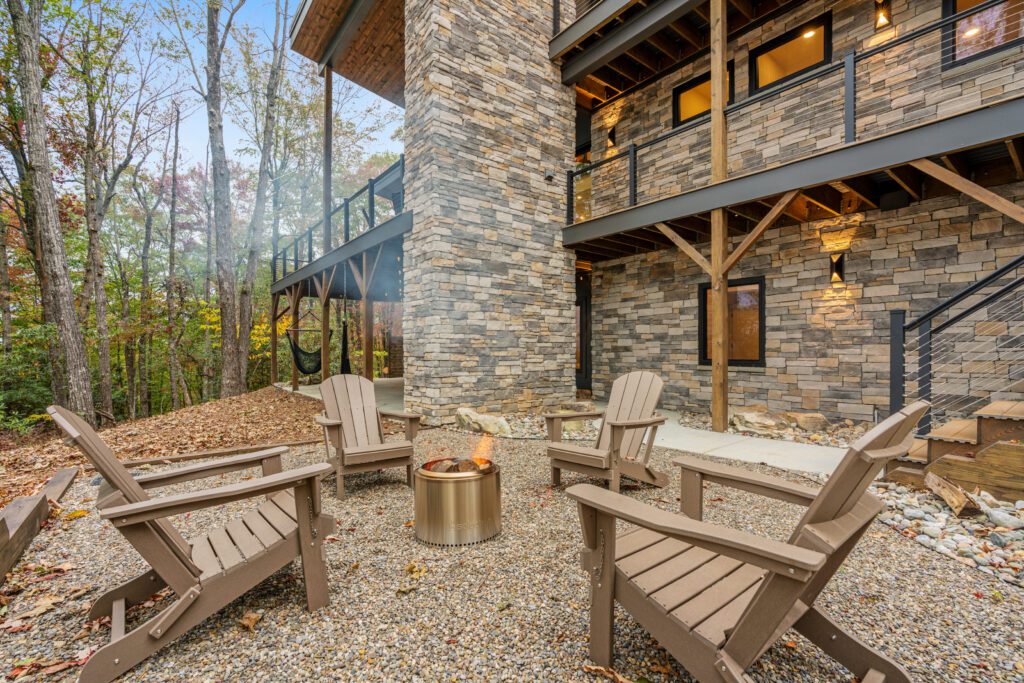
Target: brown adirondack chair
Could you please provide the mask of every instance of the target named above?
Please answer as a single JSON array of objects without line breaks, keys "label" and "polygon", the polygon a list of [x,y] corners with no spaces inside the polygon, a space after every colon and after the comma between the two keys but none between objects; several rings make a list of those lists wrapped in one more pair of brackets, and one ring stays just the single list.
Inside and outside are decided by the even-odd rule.
[{"label": "brown adirondack chair", "polygon": [[[613,658],[612,625],[616,600],[701,683],[752,681],[745,671],[792,626],[865,683],[910,681],[908,674],[895,662],[850,635],[813,603],[884,505],[866,490],[888,460],[906,455],[913,441],[913,429],[929,405],[920,401],[887,418],[852,445],[834,473],[820,490],[735,468],[687,457],[678,457],[682,480],[681,516],[590,485],[573,485],[566,493],[578,501],[585,546],[581,560],[592,581],[590,656],[598,665],[611,666]],[[787,543],[770,540],[746,532],[701,521],[701,497],[704,480],[809,507]],[[625,520],[636,527],[617,535],[616,520]]]},{"label": "brown adirondack chair", "polygon": [[[301,555],[308,609],[314,611],[329,601],[322,547],[323,539],[333,531],[334,520],[320,509],[319,478],[332,470],[326,463],[281,472],[281,456],[287,448],[274,448],[134,478],[89,425],[75,414],[53,405],[47,410],[69,440],[79,447],[104,479],[96,502],[102,518],[109,520],[150,566],[150,570],[102,595],[92,606],[88,619],[111,617],[111,641],[93,654],[80,673],[80,682],[111,681],[170,643]],[[267,496],[266,500],[248,514],[187,542],[167,518],[244,499]],[[261,465],[264,476],[244,482],[188,493],[151,498],[147,491],[155,488]],[[166,587],[174,592],[174,600],[157,615],[130,630],[126,625],[127,609]]]},{"label": "brown adirondack chair", "polygon": [[[329,455],[333,446],[335,454],[328,462],[334,466],[337,479],[337,498],[344,498],[344,477],[348,474],[405,466],[408,486],[412,486],[414,449],[413,444],[419,425],[420,416],[412,413],[384,411],[377,409],[373,381],[357,375],[333,375],[319,386],[324,405],[324,414],[315,418],[324,430],[325,446]],[[384,442],[382,420],[386,418],[405,422],[406,440]]]},{"label": "brown adirondack chair", "polygon": [[[613,382],[606,411],[547,414],[545,418],[548,432],[547,456],[550,460],[552,485],[560,485],[562,468],[597,478],[608,480],[610,491],[619,492],[621,475],[663,488],[668,482],[667,475],[648,466],[658,426],[665,424],[665,418],[655,413],[663,387],[662,379],[650,371],[635,371],[619,377]],[[562,426],[565,421],[598,417],[604,417],[595,447],[588,447],[562,441]],[[646,433],[647,439],[642,458],[640,454]]]}]

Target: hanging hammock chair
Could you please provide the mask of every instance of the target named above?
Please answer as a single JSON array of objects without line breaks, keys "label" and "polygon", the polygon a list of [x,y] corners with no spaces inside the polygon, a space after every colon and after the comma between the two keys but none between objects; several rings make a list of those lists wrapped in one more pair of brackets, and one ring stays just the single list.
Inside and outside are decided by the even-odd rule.
[{"label": "hanging hammock chair", "polygon": [[[297,340],[299,330],[291,330],[287,336],[292,355],[296,367],[303,375],[312,375],[320,372],[322,365],[322,350],[308,351],[300,347]],[[333,334],[333,330],[330,329],[327,342],[328,345]],[[317,330],[307,330],[309,331],[320,332]],[[321,344],[325,343],[322,339]]]}]

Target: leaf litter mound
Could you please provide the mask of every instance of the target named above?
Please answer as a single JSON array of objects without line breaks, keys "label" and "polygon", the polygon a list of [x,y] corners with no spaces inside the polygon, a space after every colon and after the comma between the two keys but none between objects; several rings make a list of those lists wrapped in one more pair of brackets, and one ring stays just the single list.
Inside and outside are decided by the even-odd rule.
[{"label": "leaf litter mound", "polygon": [[[266,387],[243,395],[212,401],[156,416],[124,422],[101,430],[101,436],[121,460],[132,460],[251,444],[287,442],[318,438],[323,434],[313,418],[322,411],[322,404],[314,398]],[[76,447],[65,445],[60,437],[55,436],[50,440],[0,451],[0,507],[15,497],[31,494],[59,469],[85,464],[85,460]]]}]

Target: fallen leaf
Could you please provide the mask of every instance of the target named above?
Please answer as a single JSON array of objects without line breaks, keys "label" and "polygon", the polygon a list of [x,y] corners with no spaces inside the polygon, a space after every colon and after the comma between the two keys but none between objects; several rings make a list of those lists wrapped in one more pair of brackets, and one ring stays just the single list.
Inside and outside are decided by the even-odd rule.
[{"label": "fallen leaf", "polygon": [[785,645],[789,648],[796,648],[797,644],[795,641],[787,641]]},{"label": "fallen leaf", "polygon": [[81,518],[86,516],[89,514],[87,510],[78,509],[68,513],[64,515],[64,519],[69,521]]},{"label": "fallen leaf", "polygon": [[262,619],[262,615],[252,611],[247,611],[239,620],[240,625],[249,631],[254,632],[256,624]]},{"label": "fallen leaf", "polygon": [[615,683],[633,683],[633,682],[617,673],[612,669],[608,667],[592,665],[583,665],[583,670],[588,673],[601,676]]},{"label": "fallen leaf", "polygon": [[360,562],[353,562],[349,567],[347,571],[347,575],[350,575],[354,573],[358,570],[360,566]]},{"label": "fallen leaf", "polygon": [[54,609],[54,607],[64,601],[62,597],[54,595],[46,595],[36,601],[35,606],[31,609],[16,616],[15,618],[20,620],[33,618]]},{"label": "fallen leaf", "polygon": [[667,664],[656,663],[649,667],[650,670],[656,673],[664,674],[668,675],[673,673],[673,669]]},{"label": "fallen leaf", "polygon": [[414,526],[415,524],[415,520],[407,520],[403,525],[404,527],[409,528]]}]

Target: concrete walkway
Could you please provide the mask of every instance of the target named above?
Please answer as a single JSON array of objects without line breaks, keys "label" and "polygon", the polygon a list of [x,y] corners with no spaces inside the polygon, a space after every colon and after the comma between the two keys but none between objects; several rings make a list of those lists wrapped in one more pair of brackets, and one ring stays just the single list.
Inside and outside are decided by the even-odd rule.
[{"label": "concrete walkway", "polygon": [[[659,428],[655,442],[659,446],[702,455],[707,455],[746,462],[761,463],[785,469],[822,474],[831,474],[845,453],[845,449],[748,436],[730,433],[719,433],[682,426],[679,422],[680,415],[677,411],[659,410],[668,418],[665,425]],[[379,408],[394,411],[404,411],[404,382],[401,378],[375,379],[375,390]],[[318,385],[300,385],[299,393],[320,399]],[[286,390],[290,389],[289,385],[281,383],[276,386]],[[594,403],[602,409],[607,405],[599,400]]]}]

